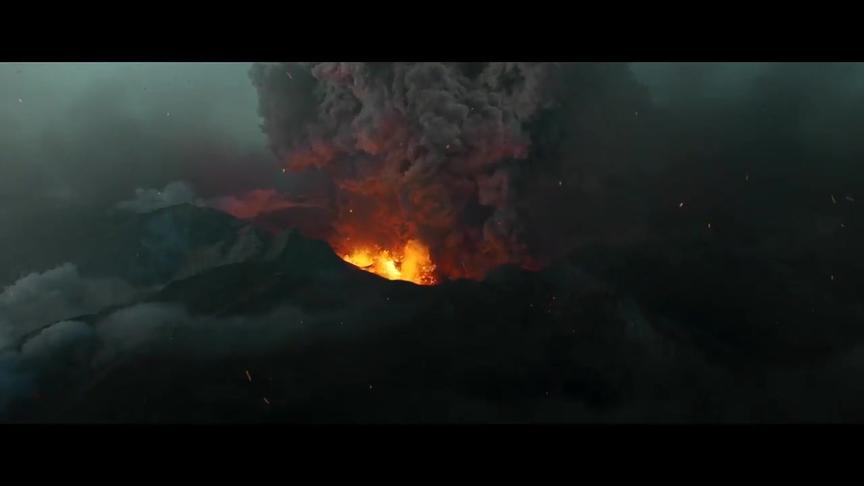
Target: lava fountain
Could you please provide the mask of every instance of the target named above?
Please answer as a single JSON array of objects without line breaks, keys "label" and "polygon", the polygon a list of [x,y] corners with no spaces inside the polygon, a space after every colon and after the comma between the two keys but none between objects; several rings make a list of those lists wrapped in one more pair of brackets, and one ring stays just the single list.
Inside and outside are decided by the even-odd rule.
[{"label": "lava fountain", "polygon": [[391,280],[401,280],[410,282],[420,285],[432,285],[436,283],[435,268],[428,248],[417,240],[408,240],[403,247],[395,250],[383,249],[376,246],[358,246],[341,255],[344,260],[364,270]]}]

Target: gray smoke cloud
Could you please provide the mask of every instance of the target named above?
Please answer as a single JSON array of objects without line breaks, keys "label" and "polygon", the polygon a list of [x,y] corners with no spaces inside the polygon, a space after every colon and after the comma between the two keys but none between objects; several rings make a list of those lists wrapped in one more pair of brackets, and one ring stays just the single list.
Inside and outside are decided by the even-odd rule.
[{"label": "gray smoke cloud", "polygon": [[196,195],[193,189],[187,183],[180,181],[176,181],[168,184],[162,189],[147,189],[139,188],[135,190],[135,198],[123,201],[117,204],[117,208],[140,213],[144,213],[180,204],[191,203],[196,200]]},{"label": "gray smoke cloud", "polygon": [[336,316],[326,312],[311,316],[296,308],[285,306],[253,319],[243,316],[216,318],[190,315],[182,306],[164,303],[143,303],[119,309],[94,321],[87,322],[68,320],[54,323],[27,337],[13,346],[0,349],[0,414],[17,401],[31,399],[41,393],[78,393],[114,367],[147,356],[158,355],[189,360],[217,360],[270,352],[285,346],[300,334],[311,335],[322,323],[334,321]]},{"label": "gray smoke cloud", "polygon": [[58,267],[42,272],[33,273],[22,278],[4,289],[0,295],[0,336],[5,336],[5,340],[7,346],[34,330],[62,319],[75,317],[95,312],[110,305],[122,304],[137,295],[137,290],[121,280],[110,278],[88,278],[81,275],[74,264],[67,263]]},{"label": "gray smoke cloud", "polygon": [[445,275],[479,277],[494,266],[507,263],[529,264],[538,257],[526,247],[524,219],[520,206],[524,201],[525,180],[541,177],[555,180],[549,157],[559,144],[598,145],[592,137],[601,123],[607,137],[610,130],[627,130],[610,124],[640,109],[643,95],[624,64],[492,63],[362,63],[256,64],[250,73],[259,94],[259,108],[272,149],[289,169],[318,168],[328,172],[343,192],[336,202],[341,216],[335,225],[335,238],[390,244],[417,237],[432,247],[434,259]]},{"label": "gray smoke cloud", "polygon": [[88,278],[81,275],[75,265],[68,263],[44,272],[27,275],[4,289],[0,295],[0,411],[16,400],[27,397],[41,376],[59,376],[62,382],[68,382],[87,370],[76,370],[81,357],[88,355],[95,344],[95,333],[86,323],[64,320],[93,313],[110,306],[126,303],[138,295],[139,291],[121,280],[108,278]]}]

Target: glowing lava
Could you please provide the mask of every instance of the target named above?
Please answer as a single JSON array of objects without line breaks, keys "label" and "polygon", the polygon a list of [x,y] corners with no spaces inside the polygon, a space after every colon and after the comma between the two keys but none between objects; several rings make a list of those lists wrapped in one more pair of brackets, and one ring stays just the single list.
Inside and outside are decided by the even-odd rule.
[{"label": "glowing lava", "polygon": [[432,262],[428,247],[416,240],[409,240],[400,251],[393,251],[369,246],[353,248],[348,253],[341,255],[344,260],[364,270],[391,280],[399,280],[408,281],[420,285],[432,285],[436,283],[435,272],[435,266]]}]

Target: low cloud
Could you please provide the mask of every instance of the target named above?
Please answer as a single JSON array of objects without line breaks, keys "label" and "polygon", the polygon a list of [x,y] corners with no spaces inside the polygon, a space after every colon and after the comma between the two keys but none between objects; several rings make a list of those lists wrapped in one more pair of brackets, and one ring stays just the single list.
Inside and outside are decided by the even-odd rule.
[{"label": "low cloud", "polygon": [[71,393],[83,389],[106,370],[147,353],[159,353],[193,359],[220,359],[241,354],[252,354],[270,351],[289,342],[290,336],[309,331],[322,322],[321,316],[313,318],[297,308],[283,307],[259,318],[239,317],[214,318],[190,315],[182,306],[164,303],[143,303],[120,309],[95,322],[71,321],[57,322],[24,339],[18,347],[7,347],[0,352],[0,415],[13,403],[31,398],[41,390],[52,392],[67,390]]},{"label": "low cloud", "polygon": [[168,184],[163,189],[149,189],[139,188],[135,190],[135,197],[129,200],[123,201],[117,204],[118,209],[141,213],[148,212],[185,203],[193,203],[196,199],[196,195],[193,189],[187,183],[180,181],[176,181]]},{"label": "low cloud", "polygon": [[41,327],[60,320],[92,313],[109,306],[125,303],[137,293],[133,287],[119,279],[107,278],[88,278],[81,275],[76,265],[67,263],[44,272],[35,272],[20,279],[0,292],[0,344],[10,345],[25,335]]}]

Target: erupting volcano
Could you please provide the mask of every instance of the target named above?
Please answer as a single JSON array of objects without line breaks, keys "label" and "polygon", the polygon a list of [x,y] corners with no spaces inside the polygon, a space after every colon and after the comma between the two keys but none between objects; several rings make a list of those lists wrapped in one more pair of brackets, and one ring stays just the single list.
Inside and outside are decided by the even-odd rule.
[{"label": "erupting volcano", "polygon": [[335,188],[328,204],[335,216],[327,240],[342,259],[383,277],[433,285],[440,279],[483,278],[490,269],[503,264],[527,265],[531,258],[524,243],[513,178],[529,156],[531,141],[525,126],[547,107],[549,64],[531,63],[265,63],[255,65],[250,75],[259,93],[259,112],[272,149],[280,161],[283,174],[317,170],[327,175]]}]

